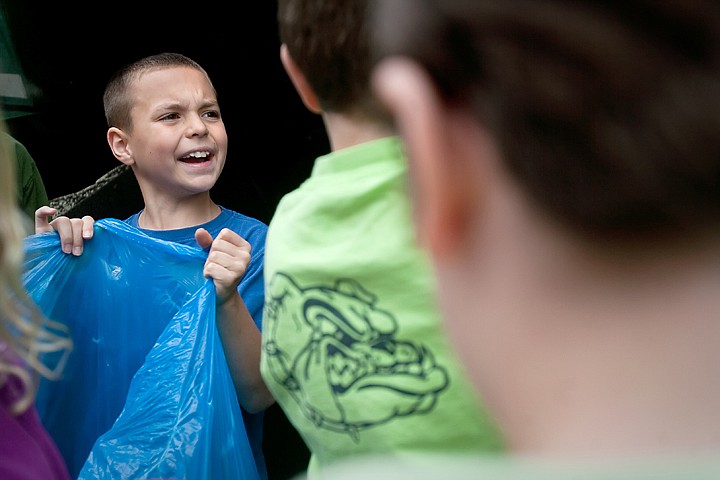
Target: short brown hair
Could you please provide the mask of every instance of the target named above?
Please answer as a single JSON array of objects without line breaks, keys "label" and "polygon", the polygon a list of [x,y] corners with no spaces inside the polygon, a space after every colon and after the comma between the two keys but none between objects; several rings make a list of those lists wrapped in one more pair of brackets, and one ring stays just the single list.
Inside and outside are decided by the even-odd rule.
[{"label": "short brown hair", "polygon": [[369,32],[367,26],[367,0],[279,0],[277,13],[280,39],[287,47],[290,54],[312,88],[324,110],[356,115],[380,121],[388,120],[373,97],[370,80],[371,68],[369,42]]},{"label": "short brown hair", "polygon": [[212,86],[209,76],[203,67],[189,57],[178,53],[166,52],[145,57],[123,67],[114,73],[106,86],[103,97],[103,102],[106,121],[109,127],[116,127],[124,129],[132,128],[131,113],[133,105],[132,97],[128,93],[133,82],[142,74],[153,70],[177,67],[187,67],[198,70],[204,74]]},{"label": "short brown hair", "polygon": [[468,108],[495,135],[504,162],[535,204],[576,231],[610,235],[682,231],[680,227],[716,228],[720,215],[720,12],[715,1],[651,0],[374,0],[372,22],[377,58],[397,54],[413,57],[429,72],[446,103]]}]

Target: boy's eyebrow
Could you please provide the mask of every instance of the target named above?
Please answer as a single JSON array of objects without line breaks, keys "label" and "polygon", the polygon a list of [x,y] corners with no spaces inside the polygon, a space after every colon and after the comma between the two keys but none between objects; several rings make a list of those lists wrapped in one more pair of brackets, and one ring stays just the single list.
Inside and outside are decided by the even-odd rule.
[{"label": "boy's eyebrow", "polygon": [[202,103],[201,107],[206,108],[219,108],[219,103],[216,99],[214,100],[208,100]]},{"label": "boy's eyebrow", "polygon": [[[158,104],[153,107],[152,111],[182,110],[187,109],[187,104],[183,102],[172,101]],[[211,108],[219,108],[219,102],[216,100],[211,100],[210,99],[203,101],[200,105],[200,109]]]}]

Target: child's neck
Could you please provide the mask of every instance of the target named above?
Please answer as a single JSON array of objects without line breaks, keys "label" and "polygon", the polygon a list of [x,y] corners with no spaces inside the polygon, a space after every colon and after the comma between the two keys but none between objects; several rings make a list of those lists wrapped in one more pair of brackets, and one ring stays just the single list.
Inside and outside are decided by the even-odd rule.
[{"label": "child's neck", "polygon": [[389,136],[395,133],[392,129],[378,121],[359,119],[349,115],[345,115],[337,113],[329,113],[327,112],[323,114],[323,118],[330,143],[331,150],[335,151]]},{"label": "child's neck", "polygon": [[216,217],[220,214],[220,207],[208,198],[205,202],[183,202],[175,204],[163,205],[146,205],[138,219],[138,227],[149,230],[170,230],[191,227],[203,224],[208,222]]}]

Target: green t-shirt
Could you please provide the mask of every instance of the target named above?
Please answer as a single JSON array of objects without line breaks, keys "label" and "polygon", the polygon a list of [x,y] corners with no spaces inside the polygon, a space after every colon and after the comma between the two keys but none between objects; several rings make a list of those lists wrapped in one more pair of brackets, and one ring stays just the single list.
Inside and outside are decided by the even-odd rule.
[{"label": "green t-shirt", "polygon": [[304,439],[311,453],[309,473],[347,458],[370,453],[407,452],[496,451],[502,448],[501,439],[461,368],[444,333],[436,300],[434,277],[426,254],[416,244],[406,183],[407,166],[399,140],[393,136],[328,154],[317,159],[310,178],[282,199],[269,225],[266,247],[265,268],[266,301],[264,315],[261,373],[282,409]]},{"label": "green t-shirt", "polygon": [[[663,455],[634,458],[625,457],[588,459],[572,458],[557,459],[490,455],[431,454],[419,455],[377,455],[353,459],[331,466],[315,476],[315,480],[477,480],[696,480],[717,480],[720,476],[720,452],[711,452],[706,454],[688,455]],[[296,475],[293,480],[305,480],[307,475]]]},{"label": "green t-shirt", "polygon": [[16,139],[5,132],[2,132],[5,141],[7,141],[8,151],[14,153],[16,158],[17,194],[18,206],[23,211],[33,220],[35,211],[40,207],[45,205],[49,205],[49,201],[44,184],[39,171],[35,162],[25,146]]}]

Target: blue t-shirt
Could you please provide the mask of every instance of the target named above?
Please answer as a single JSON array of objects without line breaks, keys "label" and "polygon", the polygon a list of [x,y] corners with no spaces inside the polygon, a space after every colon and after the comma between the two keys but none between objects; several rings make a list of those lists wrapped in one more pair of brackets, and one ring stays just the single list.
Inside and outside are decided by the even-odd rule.
[{"label": "blue t-shirt", "polygon": [[239,285],[238,290],[257,327],[261,330],[264,296],[263,275],[265,244],[267,225],[259,220],[225,208],[221,206],[221,213],[214,219],[204,224],[179,229],[165,230],[149,230],[138,227],[138,219],[142,211],[135,214],[126,219],[125,222],[154,238],[190,246],[198,247],[194,235],[197,228],[204,228],[215,238],[223,228],[229,228],[245,239],[252,247],[252,257],[245,274]]},{"label": "blue t-shirt", "polygon": [[[264,298],[263,271],[267,225],[256,219],[228,209],[221,206],[221,213],[215,218],[207,223],[191,227],[169,230],[149,230],[138,227],[138,219],[141,211],[127,218],[125,222],[139,229],[144,233],[154,238],[196,247],[197,243],[194,236],[195,232],[198,228],[204,228],[215,238],[223,228],[229,228],[245,239],[252,247],[251,260],[239,285],[238,290],[247,308],[259,330],[262,331],[262,317]],[[263,423],[264,413],[250,414],[243,409],[242,411],[248,436],[261,478],[268,478],[262,446]]]}]

